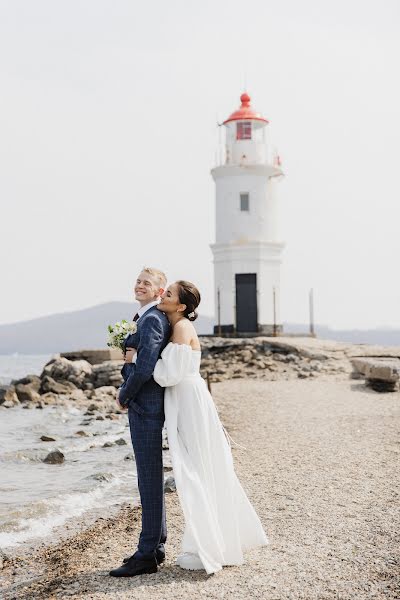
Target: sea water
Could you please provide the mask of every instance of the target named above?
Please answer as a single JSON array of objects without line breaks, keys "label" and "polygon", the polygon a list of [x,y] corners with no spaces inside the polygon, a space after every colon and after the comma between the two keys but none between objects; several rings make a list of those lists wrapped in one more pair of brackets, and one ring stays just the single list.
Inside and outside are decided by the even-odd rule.
[{"label": "sea water", "polygon": [[[118,420],[92,418],[89,423],[84,424],[85,417],[82,409],[71,404],[68,408],[56,405],[48,406],[42,409],[26,408],[22,405],[11,408],[0,407],[0,548],[9,548],[32,544],[43,538],[62,532],[65,527],[72,527],[79,519],[91,517],[95,514],[108,514],[117,506],[127,501],[138,502],[136,470],[130,439],[127,415],[120,415]],[[0,358],[0,375],[5,382],[32,373],[40,373],[49,356],[14,355]],[[65,456],[64,464],[44,464],[43,460],[49,452],[58,448]],[[105,442],[114,442],[122,438],[127,445],[114,445],[104,448]],[[39,439],[43,434],[55,438],[55,442],[44,442]],[[79,430],[84,430],[87,436],[76,435]]]},{"label": "sea water", "polygon": [[9,355],[0,355],[0,385],[9,384],[11,380],[21,378],[28,374],[33,374],[40,375],[41,372],[45,364],[50,360],[51,356],[49,355],[34,355],[14,353]]}]

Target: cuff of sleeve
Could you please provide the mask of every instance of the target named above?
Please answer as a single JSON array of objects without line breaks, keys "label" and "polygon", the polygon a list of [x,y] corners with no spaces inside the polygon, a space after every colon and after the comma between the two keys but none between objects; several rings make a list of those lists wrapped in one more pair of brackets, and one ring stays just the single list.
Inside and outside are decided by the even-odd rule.
[{"label": "cuff of sleeve", "polygon": [[120,388],[118,391],[118,399],[119,403],[123,406],[125,406],[127,402],[125,401],[127,400],[125,396],[123,388]]}]

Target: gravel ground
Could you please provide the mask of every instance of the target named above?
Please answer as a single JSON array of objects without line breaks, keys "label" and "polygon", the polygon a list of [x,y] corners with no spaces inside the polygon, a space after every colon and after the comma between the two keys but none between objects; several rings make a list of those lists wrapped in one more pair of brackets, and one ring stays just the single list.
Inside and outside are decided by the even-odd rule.
[{"label": "gravel ground", "polygon": [[377,394],[358,382],[325,376],[311,380],[266,381],[244,380],[226,381],[213,385],[213,394],[222,419],[234,440],[247,448],[233,447],[236,470],[263,523],[270,540],[269,546],[249,552],[245,566],[226,568],[212,576],[199,572],[184,571],[174,565],[183,528],[182,516],[176,494],[167,494],[167,513],[169,532],[166,563],[157,574],[119,580],[108,577],[108,570],[118,565],[122,557],[133,551],[139,530],[140,508],[125,507],[114,517],[97,520],[95,524],[63,542],[5,562],[2,598],[27,600],[51,598],[176,599],[209,598],[281,600],[288,599],[327,600],[395,599],[400,597],[399,490],[400,443],[399,430],[400,393]]}]

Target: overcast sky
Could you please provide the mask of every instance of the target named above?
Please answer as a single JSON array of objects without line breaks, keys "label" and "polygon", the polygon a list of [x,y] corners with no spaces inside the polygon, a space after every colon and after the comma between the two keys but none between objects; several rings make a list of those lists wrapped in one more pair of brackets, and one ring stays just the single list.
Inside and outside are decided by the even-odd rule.
[{"label": "overcast sky", "polygon": [[194,281],[202,291],[201,313],[213,314],[213,271],[210,245],[214,240],[214,184],[210,175],[217,143],[217,120],[224,120],[237,106],[245,84],[255,107],[270,120],[271,135],[280,152],[286,176],[280,185],[282,228],[286,245],[282,270],[282,318],[286,321],[307,322],[307,290],[315,288],[316,321],[338,328],[387,326],[400,327],[400,170],[400,123],[399,42],[400,8],[399,0],[273,0],[201,0],[154,0],[150,3],[131,0],[0,0],[0,142],[1,262],[0,323],[12,322],[116,300],[130,301],[135,277],[144,263],[164,268],[170,279],[185,278]]}]

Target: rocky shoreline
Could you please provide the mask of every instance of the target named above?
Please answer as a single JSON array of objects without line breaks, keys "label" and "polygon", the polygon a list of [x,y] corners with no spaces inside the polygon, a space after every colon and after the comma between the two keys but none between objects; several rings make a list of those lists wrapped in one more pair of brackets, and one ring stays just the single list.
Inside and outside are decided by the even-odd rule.
[{"label": "rocky shoreline", "polygon": [[[249,553],[245,566],[226,569],[210,579],[203,573],[182,572],[174,563],[183,529],[183,520],[176,494],[166,494],[169,531],[168,560],[159,574],[121,582],[111,581],[107,574],[132,548],[140,530],[140,507],[126,505],[113,516],[98,518],[91,526],[84,526],[61,542],[40,544],[35,550],[0,555],[5,598],[26,600],[48,598],[116,598],[147,597],[150,584],[155,599],[196,597],[205,593],[211,598],[330,599],[396,598],[397,594],[399,557],[393,546],[396,512],[392,503],[400,497],[398,476],[394,472],[393,452],[398,452],[391,420],[384,419],[399,414],[397,384],[390,393],[376,394],[368,384],[368,366],[380,361],[398,364],[400,349],[338,343],[310,338],[271,338],[231,339],[203,337],[201,374],[209,381],[222,421],[234,440],[248,449],[232,448],[237,471],[272,540],[271,547]],[[56,356],[46,364],[40,376],[30,375],[0,389],[0,401],[3,414],[15,406],[41,409],[48,405],[74,405],[84,414],[81,433],[85,437],[85,424],[97,419],[121,419],[121,413],[115,401],[122,363],[117,355],[110,356],[108,352],[82,351]],[[173,473],[166,473],[166,490],[174,492]],[[330,503],[326,504],[327,472],[330,480]],[[365,440],[360,456],[359,439]],[[351,538],[353,551],[348,549]]]},{"label": "rocky shoreline", "polygon": [[[374,367],[371,383],[374,390],[381,391],[375,381],[387,380],[388,384],[382,391],[394,391],[398,388],[400,373],[400,348],[360,345],[320,340],[313,338],[279,338],[261,337],[234,339],[203,336],[201,340],[202,350],[201,375],[211,384],[231,379],[261,379],[266,381],[315,378],[321,375],[363,377],[369,382],[368,373],[359,366],[366,362]],[[82,351],[56,355],[46,364],[40,376],[30,374],[5,386],[0,386],[0,407],[9,408],[21,404],[26,408],[42,408],[47,405],[70,403],[86,407],[89,416],[98,410],[106,413],[107,418],[112,418],[112,414],[121,413],[116,403],[116,391],[123,381],[120,372],[123,362],[117,351]],[[389,370],[381,369],[379,361],[386,365],[389,359],[391,365]]]}]

